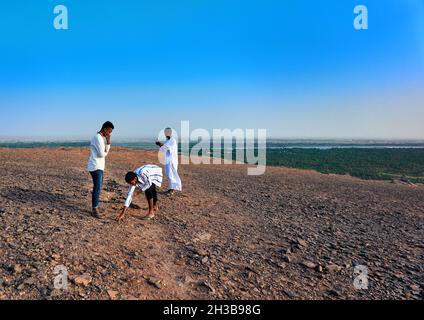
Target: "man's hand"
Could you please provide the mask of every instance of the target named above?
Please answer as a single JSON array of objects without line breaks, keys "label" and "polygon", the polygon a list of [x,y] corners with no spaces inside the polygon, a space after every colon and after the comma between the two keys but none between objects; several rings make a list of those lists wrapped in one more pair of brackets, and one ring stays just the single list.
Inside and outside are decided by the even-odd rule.
[{"label": "man's hand", "polygon": [[157,141],[156,144],[157,146],[162,147],[163,145],[164,144],[159,141]]},{"label": "man's hand", "polygon": [[123,220],[124,220],[125,215],[126,211],[127,208],[125,207],[121,209],[117,217],[116,218],[117,221],[119,222]]},{"label": "man's hand", "polygon": [[109,134],[105,134],[106,141],[107,145],[110,145],[111,141],[111,135]]}]

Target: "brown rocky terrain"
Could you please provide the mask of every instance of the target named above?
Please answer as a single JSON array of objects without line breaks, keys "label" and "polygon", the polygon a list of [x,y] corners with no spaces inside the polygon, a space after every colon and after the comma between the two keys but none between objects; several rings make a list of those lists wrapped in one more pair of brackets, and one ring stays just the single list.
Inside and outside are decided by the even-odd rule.
[{"label": "brown rocky terrain", "polygon": [[[99,220],[89,217],[91,179],[85,168],[89,150],[77,148],[41,149],[0,149],[0,299],[424,299],[424,186],[405,185],[378,181],[364,181],[347,176],[326,175],[311,171],[270,167],[264,176],[247,176],[246,165],[182,165],[180,170],[185,192],[171,197],[160,194],[161,209],[154,221],[141,220],[146,208],[144,196],[135,197],[135,203],[142,209],[131,209],[129,218],[119,224],[114,219],[128,191],[122,176],[129,170],[147,163],[158,163],[156,152],[114,148],[109,156],[102,199],[103,219]],[[68,290],[54,289],[54,267],[64,264],[69,274]],[[368,289],[359,290],[354,287],[354,268],[358,265],[368,266]]]}]

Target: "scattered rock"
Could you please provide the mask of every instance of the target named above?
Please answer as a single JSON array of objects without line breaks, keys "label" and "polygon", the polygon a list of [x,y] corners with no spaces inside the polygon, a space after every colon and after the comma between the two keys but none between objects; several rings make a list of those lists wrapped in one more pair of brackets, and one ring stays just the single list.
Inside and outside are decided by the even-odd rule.
[{"label": "scattered rock", "polygon": [[289,290],[288,289],[284,289],[283,292],[285,295],[292,299],[295,298],[295,294]]},{"label": "scattered rock", "polygon": [[420,286],[416,285],[417,284],[412,284],[411,286],[410,284],[410,288],[413,294],[415,295],[419,295],[421,291],[421,290]]},{"label": "scattered rock", "polygon": [[297,238],[297,244],[303,247],[306,247],[307,246],[307,242],[304,240],[299,238],[298,240]]},{"label": "scattered rock", "polygon": [[286,263],[290,263],[292,260],[292,259],[289,255],[283,255],[282,257],[283,261],[288,262]]},{"label": "scattered rock", "polygon": [[151,277],[147,279],[148,284],[152,285],[153,286],[158,289],[161,289],[162,287],[161,280],[158,279],[154,277]]},{"label": "scattered rock", "polygon": [[14,264],[13,270],[15,274],[19,274],[22,273],[22,269],[23,270],[21,265],[17,264],[15,266]]},{"label": "scattered rock", "polygon": [[330,289],[329,291],[328,289],[328,295],[335,297],[339,297],[340,296],[340,292],[334,289]]},{"label": "scattered rock", "polygon": [[200,286],[203,286],[210,290],[213,293],[215,293],[215,289],[212,286],[208,281],[202,281],[200,284]]},{"label": "scattered rock", "polygon": [[108,296],[109,296],[111,300],[116,300],[118,296],[119,292],[112,290],[107,290]]},{"label": "scattered rock", "polygon": [[208,256],[208,252],[206,250],[202,249],[198,249],[193,251],[200,256]]},{"label": "scattered rock", "polygon": [[87,286],[92,282],[92,277],[88,274],[84,274],[80,276],[79,276],[74,279],[74,282],[76,285]]},{"label": "scattered rock", "polygon": [[24,283],[20,284],[17,288],[18,291],[19,289],[19,291],[24,289],[25,288],[25,284]]},{"label": "scattered rock", "polygon": [[205,242],[210,240],[212,236],[210,233],[204,232],[205,233],[201,233],[197,235],[194,239],[195,242]]},{"label": "scattered rock", "polygon": [[342,267],[335,264],[330,264],[326,266],[326,270],[330,273],[336,273],[341,271],[342,269]]},{"label": "scattered rock", "polygon": [[314,269],[317,268],[317,264],[314,263],[310,261],[303,261],[301,264],[306,267],[310,269]]},{"label": "scattered rock", "polygon": [[30,286],[35,284],[37,280],[36,278],[32,277],[29,278],[24,281],[24,285],[25,284]]},{"label": "scattered rock", "polygon": [[206,264],[209,260],[209,259],[207,256],[205,257],[201,260],[203,264]]},{"label": "scattered rock", "polygon": [[55,253],[54,252],[51,256],[53,260],[57,261],[61,259],[61,258],[60,254]]}]

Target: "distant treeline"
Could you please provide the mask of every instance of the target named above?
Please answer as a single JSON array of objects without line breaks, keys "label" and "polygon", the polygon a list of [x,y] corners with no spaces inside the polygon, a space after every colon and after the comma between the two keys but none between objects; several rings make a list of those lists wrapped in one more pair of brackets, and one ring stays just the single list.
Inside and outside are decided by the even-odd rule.
[{"label": "distant treeline", "polygon": [[[271,148],[268,147],[266,151],[267,159],[266,163],[270,166],[282,166],[294,168],[315,170],[322,173],[347,174],[363,179],[386,180],[398,180],[415,183],[424,183],[424,148],[374,148],[370,147],[364,148],[330,148],[326,149],[314,148]],[[236,159],[235,144],[232,153],[231,150],[221,152],[221,157]],[[210,150],[211,156],[214,150],[211,146]],[[254,150],[256,156],[258,150]]]},{"label": "distant treeline", "polygon": [[364,149],[358,148],[336,148],[332,149],[267,149],[267,164],[274,166],[282,166],[305,169],[312,169],[324,173],[347,174],[364,179],[390,180],[394,179],[418,183],[424,183],[424,149],[402,148],[396,148],[374,149],[368,148]]}]

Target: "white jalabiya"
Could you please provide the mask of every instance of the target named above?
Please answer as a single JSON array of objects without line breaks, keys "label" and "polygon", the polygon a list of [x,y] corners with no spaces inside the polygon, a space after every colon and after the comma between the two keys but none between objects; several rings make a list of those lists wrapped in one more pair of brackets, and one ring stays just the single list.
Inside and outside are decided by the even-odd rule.
[{"label": "white jalabiya", "polygon": [[127,198],[124,205],[128,208],[131,204],[133,197],[136,188],[141,189],[143,192],[150,188],[154,184],[159,187],[161,187],[163,178],[162,172],[162,168],[158,166],[154,165],[145,165],[135,170],[134,172],[137,176],[138,182],[136,186],[130,186]]},{"label": "white jalabiya", "polygon": [[178,173],[178,163],[179,165],[178,156],[178,145],[175,139],[171,137],[171,138],[166,141],[160,150],[165,153],[165,173],[167,177],[169,185],[169,188],[173,190],[182,191],[182,183]]}]

